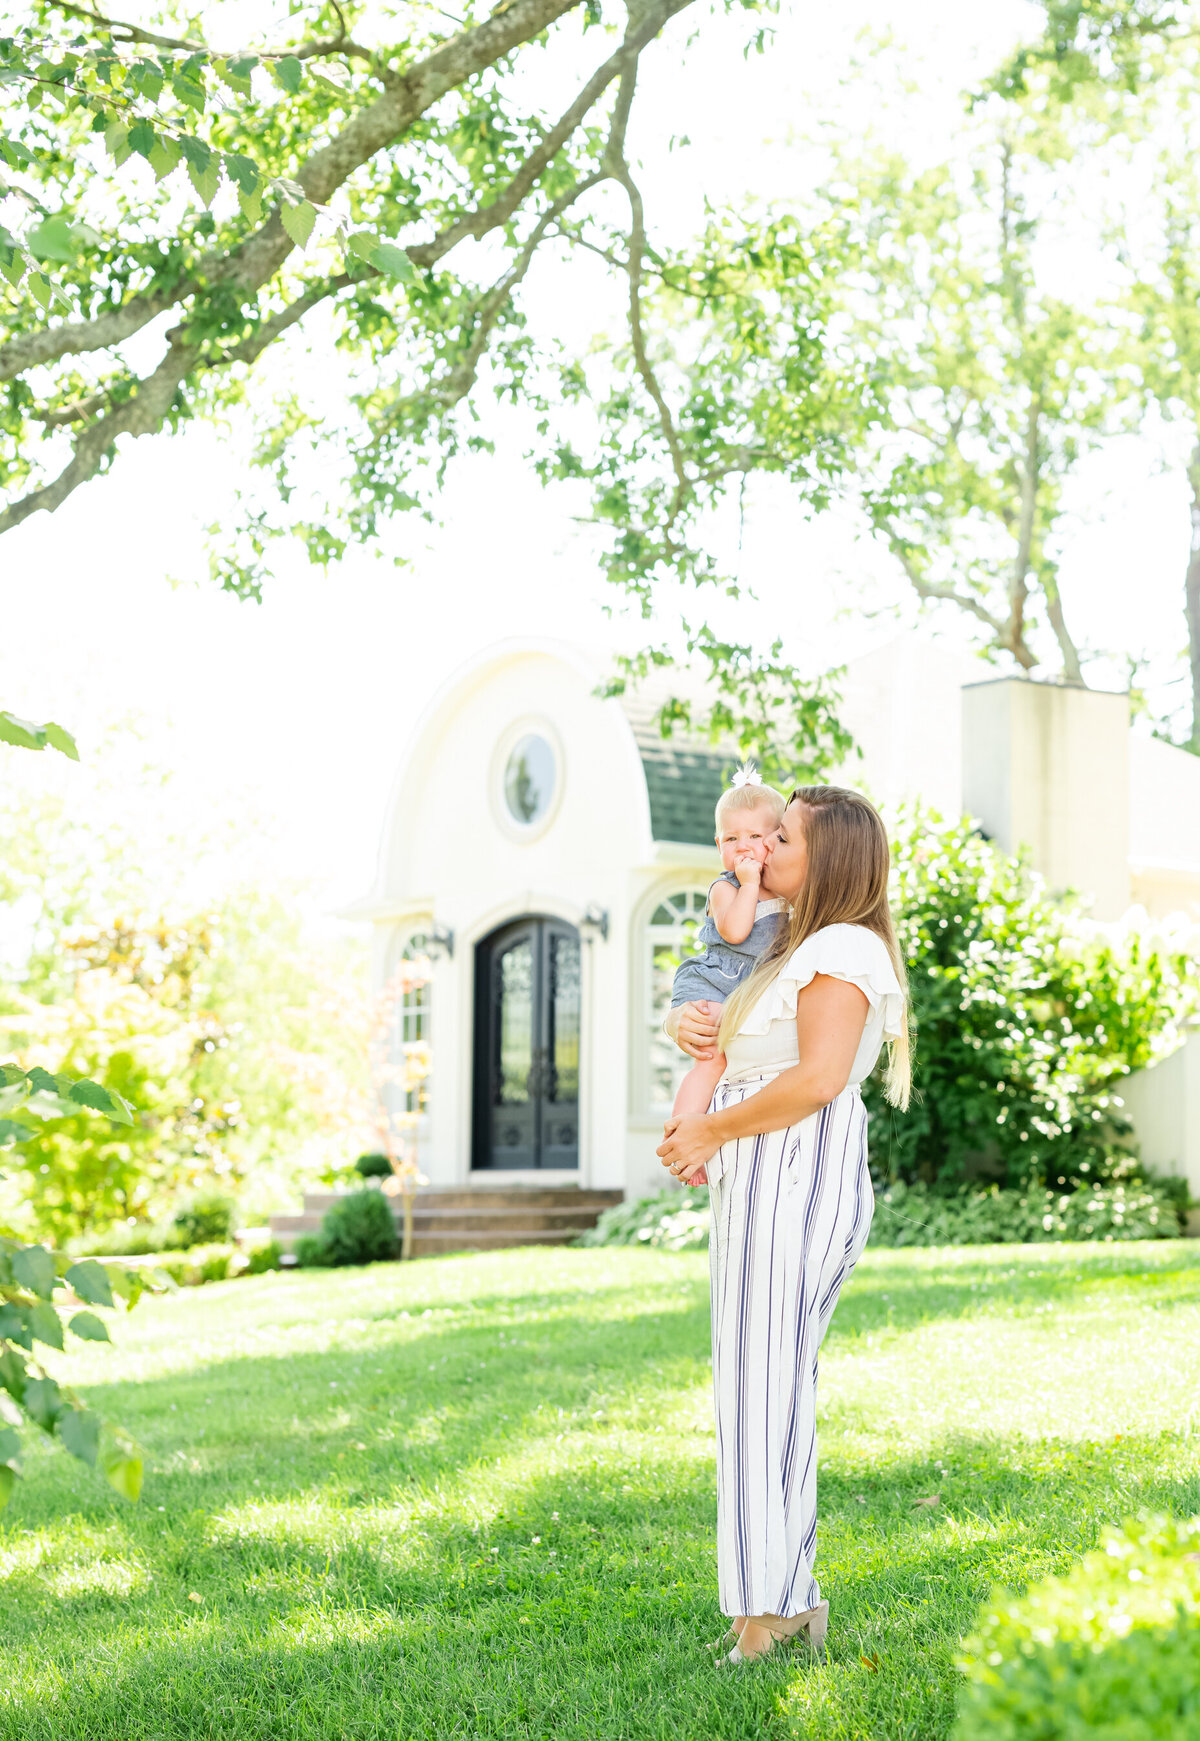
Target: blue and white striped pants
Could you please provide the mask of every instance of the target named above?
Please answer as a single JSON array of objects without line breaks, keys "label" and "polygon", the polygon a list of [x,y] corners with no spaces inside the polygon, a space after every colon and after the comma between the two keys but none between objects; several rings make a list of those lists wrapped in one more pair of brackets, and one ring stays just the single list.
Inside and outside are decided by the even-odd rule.
[{"label": "blue and white striped pants", "polygon": [[[710,1243],[713,1365],[718,1475],[718,1577],[721,1609],[728,1615],[797,1615],[821,1600],[813,1568],[816,1544],[816,1392],[818,1352],[842,1287],[866,1244],[874,1203],[867,1162],[866,1115],[858,1088],[848,1088],[829,1105],[794,1127],[727,1143],[707,1165],[714,1218]],[[741,1102],[772,1078],[762,1075],[719,1084],[713,1103],[715,1110]]]}]

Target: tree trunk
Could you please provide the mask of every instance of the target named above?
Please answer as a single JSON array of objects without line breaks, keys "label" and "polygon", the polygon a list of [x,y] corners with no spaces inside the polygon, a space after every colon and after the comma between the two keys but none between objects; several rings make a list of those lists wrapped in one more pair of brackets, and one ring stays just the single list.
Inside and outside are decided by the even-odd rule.
[{"label": "tree trunk", "polygon": [[1191,539],[1185,587],[1185,615],[1187,619],[1192,712],[1188,748],[1200,755],[1200,438],[1189,460],[1188,474],[1191,491]]}]

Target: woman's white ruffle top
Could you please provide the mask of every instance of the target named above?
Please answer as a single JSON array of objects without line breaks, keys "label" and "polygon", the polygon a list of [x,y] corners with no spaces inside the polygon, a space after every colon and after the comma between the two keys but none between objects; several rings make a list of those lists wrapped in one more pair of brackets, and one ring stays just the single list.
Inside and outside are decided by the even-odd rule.
[{"label": "woman's white ruffle top", "polygon": [[726,1079],[777,1073],[800,1062],[796,1018],[797,996],[819,973],[854,984],[865,994],[869,1005],[864,1032],[849,1076],[849,1085],[859,1085],[872,1071],[884,1042],[900,1037],[905,1001],[886,946],[877,934],[863,926],[838,923],[818,930],[806,938],[782,966],[777,977],[747,1014],[741,1028],[726,1046]]}]

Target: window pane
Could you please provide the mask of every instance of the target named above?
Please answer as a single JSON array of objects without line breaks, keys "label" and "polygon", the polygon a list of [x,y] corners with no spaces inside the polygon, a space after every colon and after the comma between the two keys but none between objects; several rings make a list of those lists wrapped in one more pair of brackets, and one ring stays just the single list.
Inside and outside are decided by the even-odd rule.
[{"label": "window pane", "polygon": [[[653,933],[648,940],[648,1008],[647,1017],[649,1072],[648,1094],[651,1108],[657,1111],[670,1107],[691,1062],[662,1031],[662,1024],[670,1008],[674,974],[682,960],[699,952],[696,937],[705,911],[706,895],[699,891],[681,891],[659,905],[652,918]],[[669,934],[663,920],[663,915],[670,915]]]}]

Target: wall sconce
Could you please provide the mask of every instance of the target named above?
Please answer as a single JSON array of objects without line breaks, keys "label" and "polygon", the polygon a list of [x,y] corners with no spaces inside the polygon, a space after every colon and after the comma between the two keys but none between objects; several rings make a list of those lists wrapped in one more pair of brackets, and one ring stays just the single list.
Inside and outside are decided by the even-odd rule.
[{"label": "wall sconce", "polygon": [[609,912],[593,903],[588,905],[579,922],[578,928],[588,941],[594,941],[596,937],[607,940],[609,927]]},{"label": "wall sconce", "polygon": [[452,959],[454,954],[454,930],[436,924],[424,935],[423,946],[430,955],[444,954],[447,959]]}]

